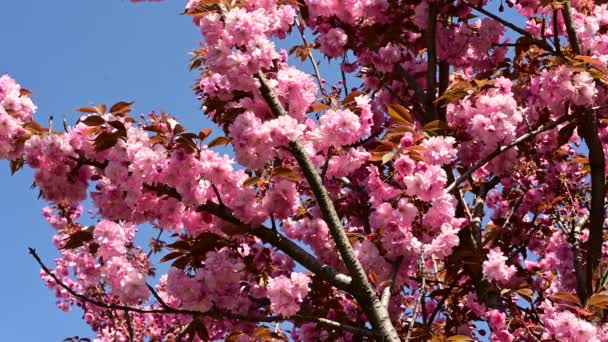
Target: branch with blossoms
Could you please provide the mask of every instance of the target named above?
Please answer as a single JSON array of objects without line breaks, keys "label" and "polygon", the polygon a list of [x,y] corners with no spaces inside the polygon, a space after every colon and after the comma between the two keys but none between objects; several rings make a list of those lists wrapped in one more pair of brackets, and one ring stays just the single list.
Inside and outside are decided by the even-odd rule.
[{"label": "branch with blossoms", "polygon": [[[604,276],[599,271],[608,261],[608,252],[602,248],[607,121],[595,112],[605,107],[608,72],[602,62],[606,59],[607,8],[585,4],[516,4],[515,10],[528,20],[524,29],[489,10],[492,4],[380,1],[303,1],[190,1],[185,12],[201,30],[204,44],[193,53],[191,68],[201,75],[194,88],[206,115],[224,132],[211,141],[211,130],[189,131],[165,112],[131,118],[129,102],[78,108],[83,117],[63,134],[35,123],[30,95],[8,76],[0,77],[0,158],[10,160],[12,172],[26,165],[35,170],[35,185],[49,205],[43,215],[56,230],[54,243],[61,253],[52,272],[39,259],[47,286],[55,291],[64,310],[77,303],[100,340],[172,339],[194,334],[203,340],[286,339],[285,331],[296,341],[375,339],[390,341],[475,339],[482,335],[494,340],[606,339]],[[135,243],[137,226],[146,224],[167,234],[156,237],[152,254]],[[317,60],[340,62],[335,85],[322,81]],[[98,222],[90,227],[79,222],[84,199],[90,196]],[[157,254],[170,268],[153,289],[146,279],[156,276],[151,258]],[[280,52],[274,43],[294,33],[305,44]],[[312,63],[311,75],[290,65],[290,54]],[[234,156],[220,155],[213,148],[230,144]],[[292,322],[271,331],[259,322]],[[522,36],[513,44],[504,35],[509,28]],[[347,73],[355,77],[354,91],[346,91]],[[589,155],[579,151],[582,141],[589,147]]]},{"label": "branch with blossoms", "polygon": [[43,262],[34,248],[29,247],[29,253],[43,270],[45,274],[52,278],[57,284],[77,299],[82,301],[102,308],[116,310],[121,310],[126,313],[130,312],[154,314],[170,314],[187,315],[197,317],[212,317],[218,319],[230,319],[253,322],[280,322],[294,320],[300,322],[314,322],[327,327],[346,331],[365,336],[375,336],[374,332],[369,330],[334,321],[324,318],[311,317],[304,315],[293,315],[288,317],[272,316],[257,317],[249,315],[244,315],[223,311],[216,308],[205,312],[174,308],[166,304],[153,287],[147,284],[148,288],[161,306],[159,309],[134,307],[118,304],[104,302],[76,292],[55,275]]},{"label": "branch with blossoms", "polygon": [[572,119],[571,117],[564,116],[550,123],[541,126],[519,137],[506,145],[497,147],[497,148],[485,157],[479,160],[465,171],[452,183],[446,187],[446,191],[450,192],[456,188],[461,183],[470,178],[471,175],[492,160],[510,149],[526,142],[532,139],[536,136]]},{"label": "branch with blossoms", "polygon": [[[320,208],[341,257],[353,278],[353,293],[359,301],[369,317],[373,327],[378,330],[383,339],[387,341],[399,341],[399,337],[391,321],[387,310],[380,300],[372,286],[362,265],[356,256],[332,201],[320,177],[302,144],[297,141],[290,141],[289,146],[293,155],[302,170]],[[260,82],[260,92],[276,117],[289,116],[270,86],[267,79],[263,73],[258,73],[257,78]]]}]

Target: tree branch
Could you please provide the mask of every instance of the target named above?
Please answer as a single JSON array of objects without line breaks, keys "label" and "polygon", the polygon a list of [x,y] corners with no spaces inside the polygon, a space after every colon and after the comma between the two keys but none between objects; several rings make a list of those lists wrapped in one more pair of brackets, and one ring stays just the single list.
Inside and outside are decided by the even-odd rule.
[{"label": "tree branch", "polygon": [[[400,341],[397,333],[390,320],[388,312],[379,299],[367,276],[366,272],[356,256],[339,217],[326,189],[323,185],[320,177],[301,143],[293,140],[289,145],[293,155],[303,172],[326,222],[336,246],[352,277],[354,294],[366,313],[374,329],[378,331],[386,341]],[[269,85],[268,81],[261,71],[256,75],[260,83],[260,92],[276,117],[288,115]]]},{"label": "tree branch", "polygon": [[597,119],[594,111],[586,111],[579,125],[580,132],[589,150],[589,162],[591,170],[591,200],[589,213],[590,217],[589,236],[587,243],[588,254],[586,260],[586,287],[588,296],[593,293],[593,281],[595,275],[600,276],[599,271],[603,241],[603,229],[605,217],[605,195],[604,191],[605,183],[605,159],[603,147],[598,135]]},{"label": "tree branch", "polygon": [[430,1],[428,11],[428,26],[426,34],[427,60],[427,75],[425,104],[426,110],[425,117],[426,121],[431,121],[436,118],[434,106],[436,88],[437,68],[436,30],[438,11],[437,4]]},{"label": "tree branch", "polygon": [[446,188],[446,192],[450,192],[459,184],[467,179],[477,170],[504,152],[514,147],[531,139],[537,135],[553,128],[571,119],[571,116],[562,116],[562,117],[550,123],[540,126],[534,130],[522,135],[507,145],[501,146],[474,164]]},{"label": "tree branch", "polygon": [[[282,251],[306,268],[338,288],[346,292],[352,293],[352,280],[349,276],[339,273],[330,266],[322,263],[315,257],[306,251],[295,243],[278,232],[264,226],[248,227],[247,233],[254,235],[266,242]],[[227,208],[212,202],[208,202],[200,206],[196,209],[199,211],[204,211],[233,224],[241,226],[244,224],[231,214]]]},{"label": "tree branch", "polygon": [[381,301],[383,306],[384,306],[388,309],[391,294],[394,289],[394,285],[396,277],[403,260],[403,256],[399,256],[393,263],[390,276],[388,282],[383,289],[381,296]]},{"label": "tree branch", "polygon": [[413,92],[419,102],[422,106],[425,112],[430,110],[427,108],[426,97],[424,92],[413,76],[398,63],[396,63],[395,66],[397,72],[406,82],[408,86]]},{"label": "tree branch", "polygon": [[303,42],[308,53],[308,57],[312,65],[315,75],[315,77],[319,86],[319,90],[323,93],[324,93],[324,89],[322,80],[320,72],[318,66],[314,57],[311,50],[309,48],[308,50],[309,44],[304,33],[304,28],[300,29],[300,27],[302,23],[298,20],[296,24],[296,27],[301,36]]},{"label": "tree branch", "polygon": [[135,340],[135,336],[134,329],[132,324],[131,319],[129,312],[125,310],[124,313],[125,318],[129,335],[129,342],[134,342]]},{"label": "tree branch", "polygon": [[553,10],[552,18],[553,24],[553,32],[555,49],[558,55],[562,55],[561,49],[561,45],[559,35],[558,10]]},{"label": "tree branch", "polygon": [[562,13],[567,32],[570,45],[573,51],[577,55],[581,55],[581,50],[577,34],[573,22],[572,18],[570,1],[565,1],[562,5]]},{"label": "tree branch", "polygon": [[495,20],[514,31],[532,40],[534,44],[546,50],[551,52],[555,52],[553,48],[545,40],[538,39],[531,34],[527,31],[500,17],[484,9],[480,6],[474,5],[465,0],[464,4],[473,9],[485,15],[490,18]]},{"label": "tree branch", "polygon": [[585,216],[575,223],[573,227],[572,233],[572,237],[573,267],[575,271],[576,281],[576,288],[578,297],[581,304],[585,303],[588,295],[587,288],[587,284],[586,271],[583,266],[583,262],[581,240],[581,230],[585,225],[589,218],[589,215],[585,215]]},{"label": "tree branch", "polygon": [[30,247],[29,252],[34,258],[42,269],[48,275],[60,286],[77,299],[102,308],[117,310],[122,310],[127,312],[162,314],[174,314],[211,317],[217,319],[231,319],[252,322],[280,322],[284,321],[313,322],[325,326],[368,336],[374,336],[374,332],[367,329],[357,327],[324,318],[305,316],[307,315],[295,315],[287,317],[277,316],[257,316],[245,315],[228,312],[215,308],[205,312],[172,308],[166,304],[154,289],[149,284],[145,284],[163,308],[161,309],[147,309],[116,304],[112,304],[91,298],[77,292],[61,281],[43,262],[34,249]]},{"label": "tree branch", "polygon": [[411,335],[418,312],[419,308],[422,304],[424,293],[424,287],[426,286],[425,279],[426,279],[425,272],[423,252],[421,252],[420,260],[419,262],[421,271],[421,275],[422,281],[419,290],[419,296],[416,302],[413,310],[412,317],[409,323],[405,340],[407,342],[410,340]]},{"label": "tree branch", "polygon": [[[245,232],[254,235],[278,249],[282,251],[293,259],[337,288],[346,292],[351,293],[351,279],[349,276],[339,273],[328,265],[320,262],[317,258],[306,251],[295,243],[278,232],[264,226],[254,227],[245,225],[231,213],[230,209],[225,206],[209,201],[199,206],[195,209],[200,212],[205,211],[225,221],[238,226],[247,226]],[[149,185],[144,183],[144,188],[164,194],[181,201],[181,197],[175,189],[162,184]]]}]

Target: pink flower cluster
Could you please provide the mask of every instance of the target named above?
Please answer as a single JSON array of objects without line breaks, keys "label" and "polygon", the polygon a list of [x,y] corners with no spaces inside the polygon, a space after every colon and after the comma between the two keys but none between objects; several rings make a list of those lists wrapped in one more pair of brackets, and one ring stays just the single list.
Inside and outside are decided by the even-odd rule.
[{"label": "pink flower cluster", "polygon": [[272,311],[282,316],[287,317],[294,315],[299,311],[300,305],[306,297],[309,291],[310,278],[302,273],[292,272],[289,278],[283,275],[270,279],[270,280],[267,286],[267,295],[271,302],[271,307]]},{"label": "pink flower cluster", "polygon": [[7,159],[12,160],[20,156],[22,153],[23,144],[17,142],[27,134],[27,130],[23,128],[23,125],[31,121],[36,108],[29,96],[14,79],[7,75],[2,75],[0,78],[0,159]]},{"label": "pink flower cluster", "polygon": [[511,265],[507,266],[506,262],[508,258],[504,256],[504,255],[499,247],[497,247],[489,251],[487,255],[487,260],[484,261],[482,266],[483,272],[486,277],[503,285],[509,282],[514,275],[516,271],[515,266]]}]

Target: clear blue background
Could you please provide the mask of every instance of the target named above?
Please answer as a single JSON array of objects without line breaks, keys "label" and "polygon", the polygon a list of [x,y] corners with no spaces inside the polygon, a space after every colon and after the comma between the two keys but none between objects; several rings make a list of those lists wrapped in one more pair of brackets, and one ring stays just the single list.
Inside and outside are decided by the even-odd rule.
[{"label": "clear blue background", "polygon": [[[191,90],[196,74],[188,70],[189,52],[196,48],[201,36],[189,18],[180,15],[186,0],[171,0],[161,3],[148,4],[144,3],[134,4],[124,0],[1,0],[0,5],[0,31],[2,35],[2,47],[0,51],[0,74],[9,73],[24,87],[33,91],[33,98],[38,107],[37,120],[45,124],[50,114],[54,115],[55,128],[60,129],[64,117],[72,124],[79,116],[73,109],[83,106],[101,103],[112,104],[120,100],[135,101],[135,113],[164,110],[180,118],[183,123],[194,130],[213,125],[201,114],[200,104]],[[81,318],[82,313],[78,308],[66,314],[56,309],[54,294],[45,287],[39,277],[39,268],[27,253],[27,246],[33,246],[49,265],[57,254],[51,243],[53,230],[42,217],[40,210],[45,203],[36,199],[38,190],[29,190],[34,173],[26,168],[11,178],[7,161],[0,161],[0,213],[3,242],[0,251],[0,300],[4,308],[0,312],[1,341],[61,341],[70,336],[93,337],[91,331]],[[336,83],[340,77],[331,66],[324,65],[320,72],[332,83]],[[277,45],[284,47],[299,43],[299,36]],[[307,62],[303,68],[310,72],[310,67]]]},{"label": "clear blue background", "polygon": [[[142,3],[134,4],[124,0],[39,0],[35,1],[1,0],[0,5],[0,31],[2,35],[2,46],[0,50],[0,74],[9,73],[26,88],[34,92],[33,99],[38,106],[37,119],[43,123],[47,122],[49,114],[54,114],[55,128],[60,129],[63,116],[72,124],[78,116],[73,110],[82,106],[100,103],[110,104],[122,100],[135,101],[135,114],[162,109],[183,119],[187,126],[194,128],[211,125],[203,118],[199,103],[191,90],[196,75],[188,70],[189,52],[196,48],[200,35],[188,17],[179,16],[186,1],[175,0],[151,4]],[[56,309],[54,294],[45,287],[39,277],[39,268],[27,253],[27,246],[35,247],[49,265],[56,255],[51,243],[53,230],[42,217],[40,210],[44,205],[44,201],[36,201],[37,190],[29,190],[32,180],[32,170],[25,169],[11,178],[8,164],[4,160],[0,164],[0,227],[3,236],[0,252],[0,301],[3,307],[0,313],[1,341],[61,341],[69,336],[93,337],[92,332],[81,319],[82,312],[78,308],[66,314]]]}]

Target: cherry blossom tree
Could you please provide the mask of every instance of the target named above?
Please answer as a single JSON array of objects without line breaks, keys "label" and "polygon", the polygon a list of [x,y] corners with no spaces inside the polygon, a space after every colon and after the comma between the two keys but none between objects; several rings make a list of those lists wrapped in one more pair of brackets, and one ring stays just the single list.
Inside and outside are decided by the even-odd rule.
[{"label": "cherry blossom tree", "polygon": [[[56,232],[53,242],[60,255],[52,266],[30,248],[46,285],[55,292],[61,310],[79,307],[100,341],[179,341],[183,340],[408,341],[608,341],[608,249],[604,242],[606,154],[608,143],[608,7],[586,0],[506,1],[526,22],[520,27],[502,18],[503,4],[474,1],[398,0],[190,0],[184,12],[202,32],[202,46],[193,52],[191,69],[201,75],[194,88],[204,112],[223,134],[211,140],[211,128],[188,129],[164,112],[131,117],[131,102],[80,108],[81,118],[61,131],[34,121],[35,107],[28,92],[7,74],[0,78],[0,158],[9,160],[14,173],[25,165],[35,170],[34,183],[48,204],[42,213]],[[320,62],[331,65],[341,82],[330,85],[320,73]],[[276,41],[295,36],[302,41],[288,51],[277,49]],[[91,199],[95,224],[84,224],[83,201]],[[136,234],[154,234],[149,246],[136,244]],[[296,68],[292,58],[311,64],[311,74]],[[217,153],[217,146],[230,145],[234,157]],[[514,42],[506,38],[506,31],[514,32]],[[169,269],[158,274],[158,263]]]}]

